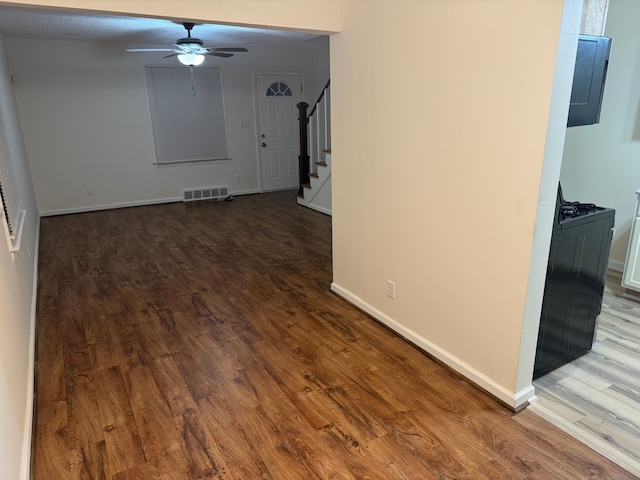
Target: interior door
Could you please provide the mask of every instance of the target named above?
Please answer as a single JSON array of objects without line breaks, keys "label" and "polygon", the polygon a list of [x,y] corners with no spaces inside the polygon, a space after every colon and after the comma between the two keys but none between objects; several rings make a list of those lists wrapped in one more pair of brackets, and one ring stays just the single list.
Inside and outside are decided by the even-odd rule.
[{"label": "interior door", "polygon": [[302,80],[301,75],[266,75],[256,75],[256,95],[258,119],[258,129],[262,185],[262,191],[293,189],[299,187],[298,170],[299,140],[298,111],[296,106],[302,99]]}]

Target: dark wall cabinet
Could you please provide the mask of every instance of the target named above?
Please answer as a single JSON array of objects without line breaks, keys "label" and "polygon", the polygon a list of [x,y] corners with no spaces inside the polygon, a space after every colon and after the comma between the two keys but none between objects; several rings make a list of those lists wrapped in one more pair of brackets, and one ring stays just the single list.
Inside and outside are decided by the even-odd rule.
[{"label": "dark wall cabinet", "polygon": [[611,46],[611,38],[601,37],[579,35],[578,47],[570,101],[567,127],[595,124],[599,122]]},{"label": "dark wall cabinet", "polygon": [[600,313],[606,273],[614,223],[614,210],[603,208],[586,216],[566,220],[558,224],[552,235],[550,254],[547,272],[533,378],[537,378],[586,353],[591,349],[594,338],[597,317]]}]

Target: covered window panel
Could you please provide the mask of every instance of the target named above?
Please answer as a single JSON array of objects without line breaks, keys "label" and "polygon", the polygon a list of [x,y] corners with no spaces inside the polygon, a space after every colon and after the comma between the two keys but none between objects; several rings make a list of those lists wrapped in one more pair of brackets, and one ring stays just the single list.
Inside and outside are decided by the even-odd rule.
[{"label": "covered window panel", "polygon": [[2,112],[0,109],[0,194],[3,210],[3,214],[5,218],[11,238],[15,238],[18,228],[19,211],[20,206],[18,193],[8,146],[7,136]]},{"label": "covered window panel", "polygon": [[152,130],[156,164],[225,160],[229,158],[221,73],[219,68],[200,67],[191,69],[178,67],[146,67],[146,75],[150,107]]}]

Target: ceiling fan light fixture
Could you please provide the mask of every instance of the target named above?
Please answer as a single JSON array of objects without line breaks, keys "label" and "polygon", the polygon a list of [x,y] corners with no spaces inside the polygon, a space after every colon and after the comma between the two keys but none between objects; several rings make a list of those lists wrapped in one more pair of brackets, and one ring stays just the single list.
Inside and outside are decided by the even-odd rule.
[{"label": "ceiling fan light fixture", "polygon": [[188,54],[181,54],[177,55],[178,60],[184,65],[189,66],[197,66],[202,64],[205,58],[205,55],[197,54],[190,53]]},{"label": "ceiling fan light fixture", "polygon": [[205,48],[202,40],[191,36],[191,31],[195,24],[186,22],[182,24],[188,33],[187,37],[178,39],[170,48],[166,48],[156,49],[158,48],[127,49],[128,52],[172,52],[162,58],[177,57],[181,64],[192,67],[201,65],[204,61],[206,55],[208,55],[225,58],[232,57],[235,53],[249,51],[244,47],[239,47]]}]

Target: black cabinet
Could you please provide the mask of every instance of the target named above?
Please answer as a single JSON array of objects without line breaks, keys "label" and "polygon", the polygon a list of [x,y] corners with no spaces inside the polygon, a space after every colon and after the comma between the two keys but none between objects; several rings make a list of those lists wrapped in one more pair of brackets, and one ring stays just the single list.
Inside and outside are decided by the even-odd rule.
[{"label": "black cabinet", "polygon": [[567,125],[569,127],[599,123],[600,114],[611,46],[611,39],[606,37],[580,35],[578,44]]},{"label": "black cabinet", "polygon": [[591,349],[594,338],[597,317],[600,313],[609,253],[614,223],[614,209],[598,208],[588,214],[558,222],[552,236],[549,260],[547,272],[533,378],[537,378],[586,353]]}]

